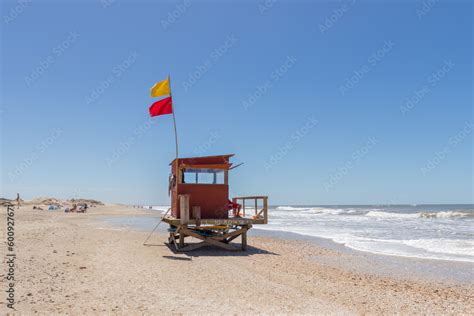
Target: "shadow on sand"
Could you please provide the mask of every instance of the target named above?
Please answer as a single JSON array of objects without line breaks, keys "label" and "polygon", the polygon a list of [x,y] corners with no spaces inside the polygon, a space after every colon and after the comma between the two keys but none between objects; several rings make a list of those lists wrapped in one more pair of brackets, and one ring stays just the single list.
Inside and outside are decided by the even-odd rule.
[{"label": "shadow on sand", "polygon": [[180,257],[168,256],[162,256],[167,259],[178,260],[182,260],[188,258],[206,256],[213,257],[211,256],[220,257],[230,257],[234,256],[242,257],[256,255],[275,255],[279,256],[279,254],[248,245],[246,251],[242,251],[239,244],[234,244],[236,250],[229,250],[221,249],[217,247],[211,245],[207,245],[195,250],[183,252],[177,251],[176,250],[173,244],[165,243],[172,253],[176,255],[180,255]]}]

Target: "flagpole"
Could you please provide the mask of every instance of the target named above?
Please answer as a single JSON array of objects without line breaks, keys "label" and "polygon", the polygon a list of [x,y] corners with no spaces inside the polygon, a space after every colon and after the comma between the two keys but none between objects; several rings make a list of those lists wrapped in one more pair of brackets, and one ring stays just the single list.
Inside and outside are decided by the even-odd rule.
[{"label": "flagpole", "polygon": [[[178,140],[176,123],[174,106],[172,98],[171,79],[169,73],[168,75],[168,80],[170,93],[170,97],[172,102],[172,111],[174,127],[175,138],[176,156],[176,162],[175,181],[175,187],[173,188],[177,188],[178,179],[179,175],[179,168],[178,163],[179,165],[178,154]],[[171,194],[171,206],[173,206],[173,201],[172,203],[173,198],[173,194]]]},{"label": "flagpole", "polygon": [[[176,123],[175,115],[174,102],[172,101],[172,109],[173,119],[174,127],[175,139],[176,155],[176,159],[178,159],[178,139]],[[170,75],[168,75],[168,79],[170,88],[170,93],[171,101],[172,99],[171,81],[170,76]]]}]

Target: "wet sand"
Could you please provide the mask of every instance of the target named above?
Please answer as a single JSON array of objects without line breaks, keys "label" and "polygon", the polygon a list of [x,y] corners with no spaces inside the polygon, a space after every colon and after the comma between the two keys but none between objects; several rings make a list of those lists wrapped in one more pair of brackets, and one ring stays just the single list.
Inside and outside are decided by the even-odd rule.
[{"label": "wet sand", "polygon": [[[109,205],[90,209],[87,214],[68,214],[60,212],[37,211],[25,206],[15,213],[16,255],[16,310],[21,313],[124,313],[233,314],[264,313],[349,314],[375,314],[388,313],[417,314],[471,314],[474,309],[474,285],[469,282],[444,281],[429,277],[417,277],[417,273],[383,273],[384,261],[377,261],[357,252],[344,251],[307,241],[268,236],[250,236],[248,252],[230,252],[212,248],[206,248],[185,254],[175,253],[163,243],[168,238],[162,230],[150,239],[151,246],[141,245],[149,233],[103,224],[103,217],[136,216],[149,216],[150,212],[123,206]],[[3,298],[0,305],[2,313],[9,311]],[[0,228],[1,235],[5,236],[5,220]],[[6,288],[4,276],[2,268],[2,288]],[[386,270],[395,270],[393,261]],[[1,217],[5,218],[5,208],[1,207]],[[473,265],[462,265],[470,269]]]}]

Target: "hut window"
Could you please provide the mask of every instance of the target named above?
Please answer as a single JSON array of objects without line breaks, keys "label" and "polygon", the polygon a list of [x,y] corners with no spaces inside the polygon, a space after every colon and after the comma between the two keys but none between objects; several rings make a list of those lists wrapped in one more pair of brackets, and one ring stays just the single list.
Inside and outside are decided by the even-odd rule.
[{"label": "hut window", "polygon": [[224,184],[224,171],[220,169],[185,169],[184,174],[183,183],[194,184]]},{"label": "hut window", "polygon": [[195,173],[192,173],[185,170],[183,170],[183,175],[182,182],[185,183],[195,183]]}]

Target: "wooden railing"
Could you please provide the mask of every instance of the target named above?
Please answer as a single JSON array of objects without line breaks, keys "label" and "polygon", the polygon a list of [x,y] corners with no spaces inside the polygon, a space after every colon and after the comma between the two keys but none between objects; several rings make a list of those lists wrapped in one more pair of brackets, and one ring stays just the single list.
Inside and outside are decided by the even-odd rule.
[{"label": "wooden railing", "polygon": [[[234,203],[239,203],[240,200],[241,202],[242,207],[241,211],[244,218],[246,217],[246,201],[253,201],[254,206],[254,213],[251,217],[256,220],[262,219],[263,220],[263,224],[267,224],[268,222],[268,197],[266,196],[247,196],[245,197],[235,197],[232,199]],[[260,209],[258,206],[258,201],[262,199],[262,206]]]}]

